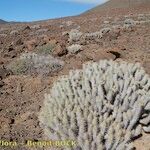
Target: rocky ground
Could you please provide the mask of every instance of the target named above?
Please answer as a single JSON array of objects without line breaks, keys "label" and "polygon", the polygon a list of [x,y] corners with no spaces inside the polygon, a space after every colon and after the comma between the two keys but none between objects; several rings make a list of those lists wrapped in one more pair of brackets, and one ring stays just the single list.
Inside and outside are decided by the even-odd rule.
[{"label": "rocky ground", "polygon": [[[68,74],[69,70],[81,68],[83,63],[90,61],[97,61],[101,59],[112,59],[116,61],[121,59],[130,62],[140,62],[148,73],[150,74],[150,7],[140,7],[140,11],[128,10],[111,10],[115,13],[102,14],[105,12],[99,14],[97,13],[89,13],[75,17],[71,17],[47,21],[30,23],[4,24],[0,24],[0,134],[0,140],[15,141],[26,143],[27,140],[42,140],[43,132],[39,125],[38,114],[43,103],[44,97],[44,93],[48,93],[53,82],[61,75]],[[16,66],[12,63],[20,58],[23,53],[36,53],[39,55],[50,55],[55,58],[64,62],[64,64],[62,68],[44,76],[37,71],[27,72],[21,70],[13,71]],[[137,150],[150,150],[150,134],[142,134],[144,135],[134,142]],[[21,146],[13,148],[20,150],[27,150],[32,148]],[[73,45],[75,47],[71,49],[67,48]],[[0,149],[10,149],[10,147],[8,148],[0,147]]]}]

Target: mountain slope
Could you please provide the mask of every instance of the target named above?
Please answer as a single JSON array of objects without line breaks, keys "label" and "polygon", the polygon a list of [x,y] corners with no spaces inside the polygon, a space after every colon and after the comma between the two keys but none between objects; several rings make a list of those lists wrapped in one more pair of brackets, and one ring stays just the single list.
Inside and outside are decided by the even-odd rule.
[{"label": "mountain slope", "polygon": [[109,13],[112,14],[111,10],[120,11],[118,10],[124,11],[122,10],[134,11],[132,12],[140,11],[144,12],[144,11],[148,12],[146,11],[150,11],[150,0],[111,0],[107,1],[107,2],[92,9],[84,13],[85,14],[101,13],[107,11],[107,13],[111,12]]},{"label": "mountain slope", "polygon": [[1,19],[0,20],[0,24],[4,24],[7,23],[7,22]]}]

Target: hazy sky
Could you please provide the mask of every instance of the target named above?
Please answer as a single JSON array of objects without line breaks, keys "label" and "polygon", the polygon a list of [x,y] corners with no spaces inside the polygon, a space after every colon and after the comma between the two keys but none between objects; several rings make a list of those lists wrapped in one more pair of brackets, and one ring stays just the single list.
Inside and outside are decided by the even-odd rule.
[{"label": "hazy sky", "polygon": [[102,3],[107,0],[0,0],[0,19],[3,19],[9,21],[31,21],[47,19],[52,18],[56,18],[60,17],[76,15],[81,13],[97,5]]}]

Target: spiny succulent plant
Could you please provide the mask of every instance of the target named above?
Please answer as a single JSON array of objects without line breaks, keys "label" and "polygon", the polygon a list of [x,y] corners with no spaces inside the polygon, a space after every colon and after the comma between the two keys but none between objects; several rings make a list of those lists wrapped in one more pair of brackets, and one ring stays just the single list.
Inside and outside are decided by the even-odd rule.
[{"label": "spiny succulent plant", "polygon": [[70,71],[69,75],[60,77],[57,82],[55,82],[49,94],[46,94],[44,104],[40,113],[39,118],[41,127],[43,128],[48,139],[59,140],[71,139],[76,141],[77,143],[76,147],[71,148],[74,150],[130,150],[134,148],[132,141],[132,139],[141,135],[142,129],[146,132],[150,132],[149,128],[150,128],[150,80],[149,76],[145,73],[144,69],[138,63],[134,64],[123,62],[115,62],[111,60],[103,60],[99,62],[89,62],[83,65],[83,69]]}]

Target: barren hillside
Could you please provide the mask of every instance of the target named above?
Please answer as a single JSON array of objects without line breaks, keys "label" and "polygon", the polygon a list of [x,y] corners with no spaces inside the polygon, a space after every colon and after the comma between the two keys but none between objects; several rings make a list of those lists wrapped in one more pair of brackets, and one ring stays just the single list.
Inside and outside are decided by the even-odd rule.
[{"label": "barren hillside", "polygon": [[139,10],[142,14],[142,12],[146,12],[150,11],[150,1],[148,0],[108,0],[107,2],[88,11],[83,14],[88,15],[86,14],[91,15],[95,14],[95,15],[99,14],[108,15],[112,15],[110,16],[117,14],[124,14],[128,12],[129,13],[138,13]]},{"label": "barren hillside", "polygon": [[7,22],[1,19],[0,20],[0,24],[2,24],[7,23]]}]

